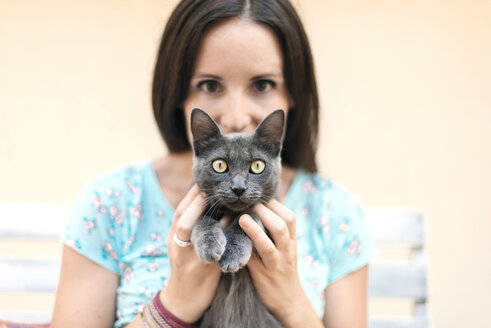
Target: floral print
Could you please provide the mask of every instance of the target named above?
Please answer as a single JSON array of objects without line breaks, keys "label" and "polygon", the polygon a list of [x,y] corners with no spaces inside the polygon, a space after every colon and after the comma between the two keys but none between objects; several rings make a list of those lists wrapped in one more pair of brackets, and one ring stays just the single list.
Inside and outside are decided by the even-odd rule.
[{"label": "floral print", "polygon": [[[147,160],[111,172],[87,184],[77,199],[63,240],[65,244],[97,263],[121,276],[120,285],[117,290],[117,319],[113,327],[122,327],[129,323],[155,293],[167,285],[170,271],[166,242],[174,211],[162,194],[151,161]],[[328,284],[367,264],[375,256],[374,244],[370,237],[357,199],[339,185],[323,178],[318,174],[309,173],[299,170],[283,203],[296,214],[297,234],[298,270],[304,290],[321,317],[324,310],[323,292]]]}]

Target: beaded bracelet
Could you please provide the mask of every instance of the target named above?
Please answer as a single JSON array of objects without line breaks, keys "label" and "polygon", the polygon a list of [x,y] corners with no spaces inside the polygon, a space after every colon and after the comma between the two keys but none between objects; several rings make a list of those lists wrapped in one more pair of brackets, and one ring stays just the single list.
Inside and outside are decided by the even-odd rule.
[{"label": "beaded bracelet", "polygon": [[[176,317],[164,307],[159,298],[160,290],[154,297],[146,306],[147,309],[153,322],[161,328],[196,328],[198,325],[186,323]],[[145,320],[144,316],[142,314],[142,320],[144,324],[145,328],[147,328],[148,324]]]},{"label": "beaded bracelet", "polygon": [[140,313],[140,317],[143,323],[144,327],[145,328],[151,328],[147,321],[146,320],[144,312],[146,308],[146,305],[145,307]]}]

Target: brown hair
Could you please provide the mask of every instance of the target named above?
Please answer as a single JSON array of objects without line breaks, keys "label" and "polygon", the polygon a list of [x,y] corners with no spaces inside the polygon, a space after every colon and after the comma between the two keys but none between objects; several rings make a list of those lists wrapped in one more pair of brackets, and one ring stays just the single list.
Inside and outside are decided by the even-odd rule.
[{"label": "brown hair", "polygon": [[282,162],[294,168],[301,168],[314,172],[317,168],[315,160],[318,132],[318,97],[312,57],[309,42],[301,22],[295,10],[288,0],[182,0],[173,11],[166,25],[158,52],[153,81],[152,98],[154,115],[160,131],[171,153],[183,152],[191,149],[187,136],[184,112],[181,107],[187,95],[196,57],[203,35],[210,26],[235,17],[245,17],[257,23],[269,27],[276,35],[283,53],[283,71],[288,91],[293,103],[287,116],[286,131],[282,154]]}]

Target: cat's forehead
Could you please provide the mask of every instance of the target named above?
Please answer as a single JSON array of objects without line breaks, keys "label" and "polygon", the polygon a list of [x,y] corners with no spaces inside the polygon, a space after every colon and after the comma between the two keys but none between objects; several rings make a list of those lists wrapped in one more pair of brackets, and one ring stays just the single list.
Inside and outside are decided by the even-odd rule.
[{"label": "cat's forehead", "polygon": [[252,145],[252,140],[253,136],[252,134],[244,133],[229,133],[224,135],[223,136],[223,140],[227,145],[232,146],[239,146]]},{"label": "cat's forehead", "polygon": [[243,158],[247,159],[261,155],[265,155],[263,151],[253,144],[253,135],[245,133],[230,133],[223,136],[223,137],[219,142],[219,146],[216,150],[215,156],[224,157],[231,159],[238,159]]}]

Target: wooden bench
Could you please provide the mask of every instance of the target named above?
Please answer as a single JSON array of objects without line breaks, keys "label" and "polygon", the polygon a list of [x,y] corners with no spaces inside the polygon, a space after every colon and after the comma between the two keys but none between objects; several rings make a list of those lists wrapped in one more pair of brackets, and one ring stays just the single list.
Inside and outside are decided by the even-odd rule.
[{"label": "wooden bench", "polygon": [[409,253],[406,263],[372,263],[369,270],[369,293],[370,299],[406,299],[412,302],[411,314],[405,317],[374,317],[370,317],[370,328],[430,328],[430,322],[427,309],[428,290],[427,285],[427,270],[424,252],[425,239],[424,228],[424,218],[422,214],[393,209],[379,209],[369,208],[365,212],[372,234],[380,251],[387,247],[397,247],[407,249]]},{"label": "wooden bench", "polygon": [[[0,203],[0,237],[1,245],[8,249],[14,248],[13,256],[4,252],[0,253],[0,295],[4,298],[13,298],[12,302],[19,303],[17,295],[39,295],[54,294],[56,290],[60,272],[61,253],[54,251],[51,255],[39,250],[47,248],[52,250],[54,247],[44,247],[48,245],[59,245],[60,236],[67,223],[71,209],[71,204],[57,203]],[[43,312],[36,309],[31,311],[19,306],[20,310],[10,308],[6,310],[0,307],[0,319],[22,322],[49,322],[52,313],[43,305],[38,308],[45,308]],[[18,249],[21,244],[29,244],[28,248],[22,251]],[[40,297],[44,302],[46,297]],[[61,251],[61,246],[57,249]]]},{"label": "wooden bench", "polygon": [[[423,215],[388,209],[367,209],[366,214],[373,236],[381,248],[393,245],[407,247],[411,253],[409,261],[403,264],[376,263],[370,266],[369,277],[369,291],[370,299],[411,299],[414,305],[412,316],[400,317],[393,317],[370,316],[370,328],[426,328],[430,327],[427,312],[427,272],[424,257],[424,222]],[[49,203],[0,203],[0,241],[34,241],[38,243],[50,242],[55,243],[59,241],[59,236],[67,222],[71,208],[71,204]],[[60,265],[60,253],[50,257],[39,257],[34,250],[32,256],[14,257],[0,254],[0,294],[29,293],[54,293],[57,287]],[[51,314],[48,310],[43,313],[32,311],[5,311],[0,308],[0,318],[14,321],[29,322],[49,322]]]}]

